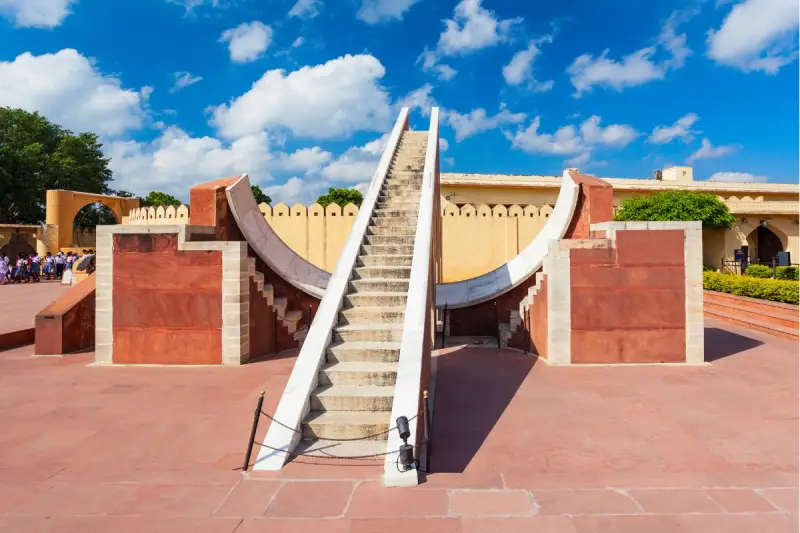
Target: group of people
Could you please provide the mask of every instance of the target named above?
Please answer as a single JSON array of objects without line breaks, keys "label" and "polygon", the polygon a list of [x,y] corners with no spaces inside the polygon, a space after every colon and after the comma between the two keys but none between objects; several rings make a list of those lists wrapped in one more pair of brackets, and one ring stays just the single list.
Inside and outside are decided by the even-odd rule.
[{"label": "group of people", "polygon": [[0,253],[0,284],[39,282],[42,276],[47,280],[63,278],[63,273],[67,270],[72,270],[74,264],[84,255],[93,254],[93,250],[84,250],[80,257],[76,252],[58,252],[54,257],[49,251],[44,257],[40,257],[36,254],[19,253],[14,264],[4,253]]}]

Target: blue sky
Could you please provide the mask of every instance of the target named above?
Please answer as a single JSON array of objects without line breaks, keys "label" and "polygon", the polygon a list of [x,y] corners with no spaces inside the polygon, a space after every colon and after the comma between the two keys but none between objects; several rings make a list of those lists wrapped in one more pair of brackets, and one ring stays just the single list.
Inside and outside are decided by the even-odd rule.
[{"label": "blue sky", "polygon": [[653,170],[675,164],[693,164],[696,179],[797,183],[798,177],[798,10],[796,0],[611,0],[605,1],[407,0],[0,0],[0,105],[36,110],[74,131],[91,130],[101,135],[115,175],[115,187],[139,193],[162,189],[186,200],[191,184],[247,171],[276,201],[309,202],[330,186],[363,186],[373,172],[387,133],[401,105],[413,106],[413,127],[427,128],[426,108],[442,107],[443,171],[559,175],[567,165],[608,177],[649,177]]}]

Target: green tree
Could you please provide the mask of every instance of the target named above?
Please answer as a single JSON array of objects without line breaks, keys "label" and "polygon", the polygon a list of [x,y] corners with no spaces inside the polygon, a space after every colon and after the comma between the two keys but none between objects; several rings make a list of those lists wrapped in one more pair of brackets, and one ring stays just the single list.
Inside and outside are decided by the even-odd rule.
[{"label": "green tree", "polygon": [[97,135],[90,133],[75,134],[49,121],[39,114],[0,106],[0,223],[35,224],[44,222],[45,213],[45,191],[49,189],[62,189],[103,194],[108,194],[112,173],[108,167],[109,159],[104,156]]},{"label": "green tree", "polygon": [[251,189],[254,196],[256,200],[256,203],[260,205],[262,203],[271,204],[271,197],[264,193],[260,187],[256,185],[251,185]]},{"label": "green tree", "polygon": [[329,204],[334,203],[342,207],[346,206],[347,204],[352,203],[359,207],[360,207],[363,201],[363,197],[362,193],[354,189],[346,188],[329,188],[328,193],[322,195],[317,199],[317,203],[326,208]]},{"label": "green tree", "polygon": [[183,203],[173,196],[163,192],[151,191],[146,197],[140,200],[140,207],[179,206]]},{"label": "green tree", "polygon": [[665,191],[642,197],[635,197],[623,200],[615,215],[615,220],[622,221],[702,221],[703,227],[712,228],[732,228],[735,222],[735,218],[730,212],[726,204],[714,195],[687,191]]}]

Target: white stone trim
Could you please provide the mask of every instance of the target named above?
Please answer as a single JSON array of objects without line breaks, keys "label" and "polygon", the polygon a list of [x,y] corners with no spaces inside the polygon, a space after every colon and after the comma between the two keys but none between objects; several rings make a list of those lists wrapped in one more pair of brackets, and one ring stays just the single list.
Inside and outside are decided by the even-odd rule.
[{"label": "white stone trim", "polygon": [[571,306],[572,300],[570,267],[571,269],[570,250],[562,248],[559,241],[553,241],[544,263],[544,273],[547,277],[547,328],[548,332],[547,343],[547,362],[552,365],[571,365]]},{"label": "white stone trim", "polygon": [[[431,342],[430,336],[426,335],[426,322],[431,320],[431,314],[429,294],[432,284],[429,277],[431,272],[431,251],[434,228],[431,223],[433,216],[441,216],[434,212],[437,174],[439,137],[439,108],[432,108],[431,114],[416,229],[404,320],[394,397],[389,424],[391,428],[399,416],[409,417],[410,443],[423,442],[418,436],[421,418],[413,416],[418,412],[422,390],[428,385],[421,382],[425,344]],[[417,469],[401,472],[397,468],[397,454],[386,455],[384,463],[384,486],[411,486],[419,484]],[[402,443],[397,431],[388,433],[387,451],[397,450]],[[435,325],[430,323],[432,330]]]},{"label": "white stone trim", "polygon": [[187,235],[196,234],[213,235],[216,229],[212,227],[173,224],[152,226],[132,225],[118,225],[98,226],[96,246],[97,251],[95,276],[96,286],[95,364],[113,364],[113,235],[118,234],[178,234],[178,251],[222,251],[222,310],[221,340],[222,344],[222,365],[237,365],[246,362],[249,357],[249,277],[247,263],[247,243],[235,241],[188,241]]},{"label": "white stone trim", "polygon": [[[331,341],[331,332],[337,321],[339,312],[376,202],[402,134],[408,127],[408,109],[403,107],[389,137],[388,142],[338,260],[304,342],[275,413],[275,418],[298,431],[303,420],[310,409],[309,396],[317,385],[319,369],[324,362],[327,348]],[[252,470],[280,470],[289,456],[286,452],[294,450],[300,438],[297,433],[275,424],[271,424],[264,441],[269,447],[284,451],[278,452],[262,446]],[[291,256],[286,255],[284,259],[291,262]],[[254,249],[259,244],[251,242]],[[258,216],[264,219],[259,210]]]},{"label": "white stone trim", "polygon": [[446,303],[451,310],[478,304],[492,299],[512,289],[533,275],[542,265],[547,255],[550,242],[563,238],[573,217],[579,194],[580,188],[572,179],[568,170],[564,170],[561,186],[554,210],[541,230],[529,245],[512,260],[492,271],[472,279],[449,283],[441,283],[436,286],[436,307],[443,307]]}]

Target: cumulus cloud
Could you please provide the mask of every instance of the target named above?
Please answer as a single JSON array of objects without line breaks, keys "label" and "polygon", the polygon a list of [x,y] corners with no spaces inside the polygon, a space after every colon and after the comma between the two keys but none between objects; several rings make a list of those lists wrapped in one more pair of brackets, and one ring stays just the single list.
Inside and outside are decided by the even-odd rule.
[{"label": "cumulus cloud", "polygon": [[123,88],[119,78],[102,74],[96,67],[96,63],[72,49],[65,49],[53,54],[33,55],[27,51],[8,62],[0,62],[0,103],[5,106],[39,112],[52,121],[77,132],[91,131],[103,136],[117,136],[127,131],[141,128],[148,118],[147,99],[153,88],[145,87],[138,90]]},{"label": "cumulus cloud", "polygon": [[172,87],[169,92],[174,93],[179,91],[189,86],[198,83],[204,79],[200,76],[194,76],[188,72],[182,71],[173,73],[174,82]]},{"label": "cumulus cloud", "polygon": [[59,26],[70,13],[70,7],[75,4],[77,0],[0,0],[0,15],[9,19],[18,27],[53,28]]},{"label": "cumulus cloud", "polygon": [[165,0],[171,4],[179,5],[185,8],[187,15],[192,13],[195,8],[201,7],[207,5],[213,8],[221,7],[225,3],[224,0]]},{"label": "cumulus cloud", "polygon": [[699,116],[693,113],[689,113],[678,119],[672,126],[665,126],[659,125],[654,128],[647,142],[658,144],[663,144],[668,143],[676,139],[690,140],[695,132],[690,128],[699,120]]},{"label": "cumulus cloud", "polygon": [[267,135],[263,133],[243,137],[227,145],[218,139],[209,137],[192,137],[178,127],[169,127],[158,137],[151,142],[115,141],[105,146],[105,153],[111,158],[110,167],[114,173],[114,183],[116,187],[139,193],[145,193],[151,190],[158,190],[186,198],[190,185],[213,179],[247,173],[262,177],[266,174],[271,157]]},{"label": "cumulus cloud", "polygon": [[397,101],[397,108],[408,107],[410,110],[419,109],[424,116],[428,116],[432,107],[436,107],[437,103],[431,94],[433,87],[431,84],[427,83],[417,89],[412,91]]},{"label": "cumulus cloud", "polygon": [[704,159],[717,158],[729,155],[735,152],[742,147],[738,145],[733,145],[713,146],[708,138],[703,138],[701,142],[701,147],[687,158],[687,163],[690,164],[699,159]]},{"label": "cumulus cloud", "polygon": [[707,181],[726,182],[767,182],[768,178],[764,176],[741,172],[716,172]]},{"label": "cumulus cloud", "polygon": [[224,31],[219,40],[228,45],[231,60],[238,63],[250,62],[255,60],[262,56],[271,43],[273,31],[272,28],[258,21],[253,21],[249,23],[243,23],[236,27]]},{"label": "cumulus cloud", "polygon": [[446,138],[440,137],[439,142],[439,148],[440,152],[446,152],[449,148],[449,143]]},{"label": "cumulus cloud", "polygon": [[[596,86],[605,87],[620,91],[627,87],[637,86],[658,79],[662,79],[668,70],[682,67],[686,58],[691,52],[686,43],[686,34],[677,34],[677,25],[695,15],[696,11],[676,11],[667,19],[653,45],[640,49],[618,60],[608,58],[608,48],[596,57],[591,54],[584,54],[575,59],[567,69],[571,81],[576,90],[574,96],[578,97],[591,90]],[[668,58],[656,61],[655,57],[658,52],[665,53]]]},{"label": "cumulus cloud", "polygon": [[797,0],[746,0],[733,6],[719,29],[709,31],[707,42],[708,46],[708,56],[720,64],[737,68],[743,71],[762,71],[768,74],[775,74],[782,67],[797,59],[798,9]]},{"label": "cumulus cloud", "polygon": [[421,0],[362,0],[360,8],[357,13],[357,18],[369,24],[376,24],[393,20],[402,20],[404,13]]},{"label": "cumulus cloud", "polygon": [[499,19],[494,12],[486,9],[481,5],[482,0],[461,0],[454,8],[453,18],[444,20],[444,29],[441,33],[435,50],[424,49],[417,62],[422,64],[423,71],[434,74],[439,80],[448,81],[458,73],[454,68],[441,62],[443,57],[467,55],[482,49],[510,40],[512,30],[524,19],[520,18]]},{"label": "cumulus cloud", "polygon": [[318,172],[324,165],[331,161],[332,157],[331,153],[321,149],[320,147],[315,147],[299,149],[292,153],[279,156],[275,166],[280,169],[291,172],[302,172],[306,174],[310,174]]},{"label": "cumulus cloud", "polygon": [[320,175],[330,181],[359,182],[365,182],[370,180],[375,172],[378,163],[388,141],[388,133],[360,147],[351,147],[328,165],[321,170]]},{"label": "cumulus cloud", "polygon": [[506,108],[504,104],[501,104],[500,111],[494,115],[488,115],[485,109],[481,108],[472,109],[469,113],[463,114],[450,110],[444,110],[442,113],[443,122],[447,123],[455,132],[456,141],[460,142],[467,138],[482,132],[508,125],[521,123],[526,119],[527,115],[523,113],[513,113]]},{"label": "cumulus cloud", "polygon": [[288,13],[288,17],[295,17],[303,19],[308,19],[316,17],[319,13],[319,9],[323,3],[319,0],[298,0],[293,6]]},{"label": "cumulus cloud", "polygon": [[440,35],[437,48],[444,55],[464,55],[488,47],[492,46],[509,39],[512,28],[521,22],[523,18],[503,19],[496,18],[495,13],[482,7],[481,0],[463,0],[456,5],[453,18],[444,21],[445,29]]},{"label": "cumulus cloud", "polygon": [[514,55],[509,63],[503,67],[502,72],[505,80],[508,85],[517,86],[525,84],[529,89],[535,92],[545,92],[549,90],[553,87],[554,81],[550,80],[542,82],[536,80],[533,74],[533,66],[535,58],[540,54],[540,50],[539,46],[543,43],[548,43],[552,41],[550,36],[530,42],[527,48],[519,51]]},{"label": "cumulus cloud", "polygon": [[213,109],[211,121],[225,138],[233,139],[270,128],[284,128],[297,136],[315,138],[328,138],[345,137],[357,131],[386,131],[391,124],[391,110],[389,93],[379,84],[385,73],[383,65],[372,55],[347,55],[320,65],[309,66],[287,73],[283,69],[269,70],[243,95]]},{"label": "cumulus cloud", "polygon": [[616,148],[621,148],[626,146],[640,135],[635,129],[630,126],[621,124],[614,124],[604,127],[600,125],[601,120],[599,116],[593,115],[582,123],[579,127],[572,125],[566,125],[559,128],[553,133],[544,133],[539,130],[541,123],[540,117],[536,116],[526,128],[521,128],[515,132],[505,132],[506,137],[512,142],[512,147],[533,154],[572,156],[565,162],[572,166],[584,165],[589,162],[594,149],[602,146]]}]

